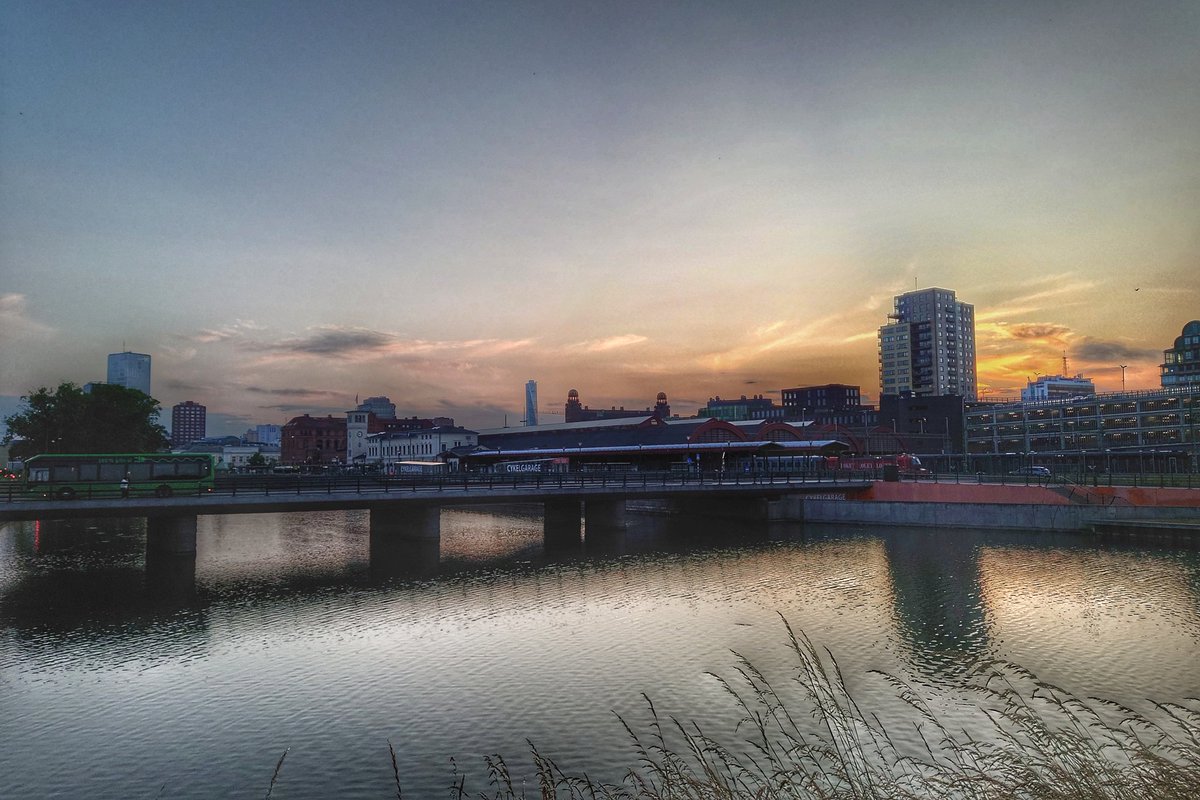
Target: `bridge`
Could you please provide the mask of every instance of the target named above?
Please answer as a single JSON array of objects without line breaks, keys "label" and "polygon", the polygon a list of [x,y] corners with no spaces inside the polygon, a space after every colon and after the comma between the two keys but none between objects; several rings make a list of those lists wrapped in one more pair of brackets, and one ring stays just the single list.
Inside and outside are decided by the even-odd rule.
[{"label": "bridge", "polygon": [[212,515],[369,509],[372,549],[391,540],[436,542],[440,538],[440,508],[454,506],[541,503],[544,507],[544,529],[547,542],[579,540],[582,523],[590,531],[624,529],[627,500],[670,500],[679,512],[750,519],[768,519],[768,502],[790,495],[842,497],[867,490],[874,481],[860,477],[816,477],[800,474],[689,474],[632,472],[513,475],[471,475],[400,479],[352,478],[305,480],[301,478],[255,482],[231,481],[195,495],[120,498],[111,492],[78,495],[71,499],[24,499],[10,492],[0,506],[0,522],[105,517],[146,517],[148,550],[153,552],[186,554],[195,553],[197,516]]}]

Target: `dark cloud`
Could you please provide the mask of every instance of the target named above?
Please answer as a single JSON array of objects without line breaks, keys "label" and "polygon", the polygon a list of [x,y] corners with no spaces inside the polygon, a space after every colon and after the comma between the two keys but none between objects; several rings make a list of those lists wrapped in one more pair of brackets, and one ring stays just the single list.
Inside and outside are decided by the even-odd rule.
[{"label": "dark cloud", "polygon": [[338,397],[343,393],[316,389],[294,388],[266,388],[254,386],[250,386],[243,389],[247,392],[275,397],[311,397],[315,396]]},{"label": "dark cloud", "polygon": [[1025,323],[1021,324],[1015,324],[1007,327],[1008,332],[1013,338],[1022,340],[1035,339],[1060,338],[1072,332],[1070,328],[1062,325],[1051,323]]},{"label": "dark cloud", "polygon": [[277,411],[281,413],[297,415],[308,414],[313,416],[342,415],[348,410],[344,405],[334,406],[316,406],[309,404],[286,403],[273,405],[259,406],[260,409]]},{"label": "dark cloud", "polygon": [[279,351],[306,355],[325,356],[336,356],[378,349],[386,346],[395,340],[392,336],[380,332],[362,329],[324,329],[304,338],[284,340],[270,348]]},{"label": "dark cloud", "polygon": [[199,385],[176,379],[169,379],[164,382],[167,389],[181,392],[194,393],[207,392],[211,390],[211,387],[206,385]]},{"label": "dark cloud", "polygon": [[1086,339],[1072,347],[1072,357],[1091,362],[1144,361],[1152,361],[1156,363],[1162,358],[1162,351],[1131,346],[1123,342],[1092,339]]}]

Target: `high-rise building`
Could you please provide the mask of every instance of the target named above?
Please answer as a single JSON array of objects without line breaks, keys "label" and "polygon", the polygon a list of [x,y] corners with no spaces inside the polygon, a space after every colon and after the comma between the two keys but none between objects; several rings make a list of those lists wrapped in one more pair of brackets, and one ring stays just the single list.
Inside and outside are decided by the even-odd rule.
[{"label": "high-rise building", "polygon": [[396,418],[396,405],[386,396],[376,396],[367,398],[357,406],[357,410],[369,412],[373,413],[378,419],[385,420],[391,420]]},{"label": "high-rise building", "polygon": [[182,447],[206,437],[206,407],[191,400],[174,405],[172,409],[172,418],[171,447]]},{"label": "high-rise building", "polygon": [[524,420],[526,426],[536,426],[538,421],[537,385],[536,380],[528,380],[525,386],[525,415]]},{"label": "high-rise building", "polygon": [[135,353],[127,351],[119,353],[108,354],[106,383],[114,384],[141,391],[147,395],[151,395],[151,356],[147,354]]},{"label": "high-rise building", "polygon": [[1161,385],[1165,388],[1194,385],[1200,385],[1200,320],[1193,320],[1185,325],[1180,336],[1175,339],[1174,347],[1164,351],[1164,362],[1161,366]]},{"label": "high-rise building", "polygon": [[975,400],[977,391],[974,310],[972,305],[957,301],[954,291],[936,288],[907,292],[894,298],[894,312],[889,316],[890,322],[879,329],[880,394],[893,395],[909,392],[915,396],[960,395],[968,401]]}]

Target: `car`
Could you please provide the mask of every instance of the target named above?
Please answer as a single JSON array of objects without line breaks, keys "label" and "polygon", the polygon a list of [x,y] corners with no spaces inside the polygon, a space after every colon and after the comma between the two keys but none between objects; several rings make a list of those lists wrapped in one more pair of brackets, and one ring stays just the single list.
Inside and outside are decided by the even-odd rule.
[{"label": "car", "polygon": [[1010,472],[1010,475],[1050,478],[1052,474],[1049,468],[1042,466],[1024,466]]}]

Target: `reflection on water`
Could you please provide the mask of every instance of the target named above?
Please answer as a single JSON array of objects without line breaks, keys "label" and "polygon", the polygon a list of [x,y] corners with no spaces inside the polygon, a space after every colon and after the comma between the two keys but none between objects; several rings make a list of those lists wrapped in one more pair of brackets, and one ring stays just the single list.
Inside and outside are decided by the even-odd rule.
[{"label": "reflection on water", "polygon": [[738,716],[708,672],[731,676],[736,650],[783,684],[793,672],[779,615],[835,654],[860,704],[902,724],[904,710],[876,670],[906,676],[956,702],[952,687],[974,658],[1010,658],[1073,692],[1130,703],[1177,700],[1199,693],[1200,557],[1195,550],[1097,545],[1083,537],[730,523],[636,515],[628,531],[545,537],[539,509],[444,510],[440,546],[371,539],[365,511],[200,518],[195,558],[145,557],[145,525],[135,519],[0,526],[0,673],[6,746],[0,749],[6,796],[130,796],[208,797],[264,791],[279,753],[290,747],[278,792],[289,797],[385,796],[391,787],[387,740],[395,744],[407,796],[441,795],[451,779],[450,757],[482,788],[478,756],[499,751],[518,763],[530,738],[567,769],[614,781],[634,759],[613,710],[634,721],[644,718],[642,691],[662,710],[731,736]]}]

